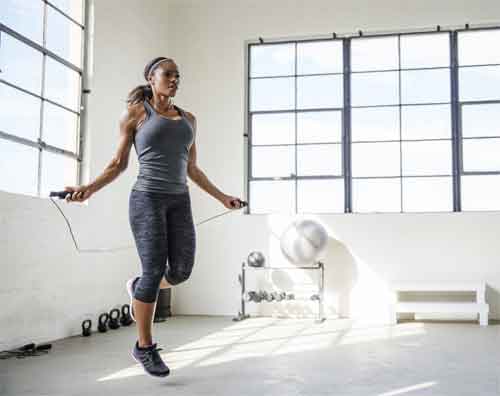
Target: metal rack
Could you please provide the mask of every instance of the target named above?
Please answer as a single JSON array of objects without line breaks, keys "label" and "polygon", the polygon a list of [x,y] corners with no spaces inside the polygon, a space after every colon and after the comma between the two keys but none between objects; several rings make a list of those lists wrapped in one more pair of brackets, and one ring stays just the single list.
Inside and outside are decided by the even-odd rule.
[{"label": "metal rack", "polygon": [[[298,266],[276,267],[265,266],[261,267],[248,266],[244,261],[242,265],[241,273],[238,278],[241,288],[241,311],[239,311],[237,316],[233,318],[233,321],[240,321],[251,317],[246,312],[246,305],[247,301],[245,300],[246,286],[246,271],[249,270],[255,271],[278,270],[307,270],[320,271],[320,275],[318,281],[318,294],[319,298],[317,298],[318,308],[318,314],[316,322],[320,323],[325,320],[324,313],[324,265],[322,262],[318,261],[315,266]],[[287,300],[287,302],[294,301],[303,301],[306,299],[299,299],[295,300]]]}]

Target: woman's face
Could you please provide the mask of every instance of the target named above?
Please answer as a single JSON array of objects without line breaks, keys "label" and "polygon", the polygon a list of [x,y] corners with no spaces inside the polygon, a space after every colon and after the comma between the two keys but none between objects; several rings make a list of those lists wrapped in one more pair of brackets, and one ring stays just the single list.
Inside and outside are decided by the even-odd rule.
[{"label": "woman's face", "polygon": [[178,69],[176,64],[170,61],[166,61],[159,64],[153,72],[149,80],[151,85],[152,85],[157,93],[166,96],[173,97],[176,93],[179,85],[180,77]]}]

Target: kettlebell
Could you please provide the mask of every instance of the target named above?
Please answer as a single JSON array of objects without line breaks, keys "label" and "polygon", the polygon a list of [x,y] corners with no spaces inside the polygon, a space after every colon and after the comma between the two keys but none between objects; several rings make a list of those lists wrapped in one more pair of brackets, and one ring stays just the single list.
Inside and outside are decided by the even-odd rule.
[{"label": "kettlebell", "polygon": [[108,323],[109,328],[114,330],[120,328],[119,317],[120,317],[120,313],[119,309],[115,308],[116,309],[112,309],[109,313],[109,325]]},{"label": "kettlebell", "polygon": [[82,336],[86,337],[91,335],[91,333],[92,321],[89,319],[87,319],[82,322]]},{"label": "kettlebell", "polygon": [[98,331],[102,333],[108,332],[107,331],[107,323],[109,319],[109,317],[108,313],[103,313],[99,316],[98,323]]},{"label": "kettlebell", "polygon": [[128,326],[132,324],[133,323],[133,319],[131,318],[130,311],[130,307],[128,304],[124,304],[121,309],[121,313],[120,322],[122,326]]}]

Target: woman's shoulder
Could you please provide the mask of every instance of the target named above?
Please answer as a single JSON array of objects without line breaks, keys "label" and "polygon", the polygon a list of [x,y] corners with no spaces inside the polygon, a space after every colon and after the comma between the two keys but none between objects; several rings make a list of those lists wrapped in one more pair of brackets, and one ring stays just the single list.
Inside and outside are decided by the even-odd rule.
[{"label": "woman's shoulder", "polygon": [[193,113],[185,109],[181,108],[178,105],[177,107],[186,117],[191,123],[193,123],[197,120],[196,119]]},{"label": "woman's shoulder", "polygon": [[126,107],[123,111],[121,115],[120,122],[126,124],[132,125],[136,128],[138,128],[145,118],[146,114],[146,110],[142,101],[137,103],[128,103]]}]

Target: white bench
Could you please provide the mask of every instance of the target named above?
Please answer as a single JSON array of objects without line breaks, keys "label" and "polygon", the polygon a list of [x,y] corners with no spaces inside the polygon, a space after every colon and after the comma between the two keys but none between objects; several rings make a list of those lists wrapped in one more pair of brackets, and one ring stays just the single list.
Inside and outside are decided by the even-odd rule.
[{"label": "white bench", "polygon": [[[452,282],[444,281],[442,282],[399,282],[391,284],[391,289],[394,297],[391,306],[392,323],[396,325],[398,317],[398,313],[442,313],[458,314],[465,313],[477,314],[479,318],[479,323],[482,327],[488,325],[489,306],[485,301],[486,282]],[[408,302],[400,301],[400,292],[475,292],[475,301],[467,302],[445,302],[441,301],[431,302]]]}]

